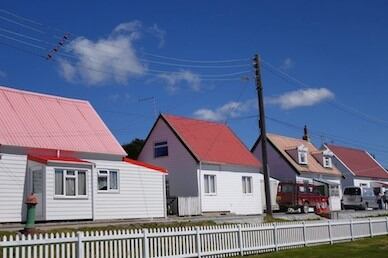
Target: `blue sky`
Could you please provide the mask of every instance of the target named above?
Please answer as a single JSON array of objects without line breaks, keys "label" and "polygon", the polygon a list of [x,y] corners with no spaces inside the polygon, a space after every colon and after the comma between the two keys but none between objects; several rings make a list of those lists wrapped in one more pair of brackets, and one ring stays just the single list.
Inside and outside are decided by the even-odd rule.
[{"label": "blue sky", "polygon": [[[268,131],[298,137],[302,135],[302,128],[306,123],[313,134],[313,141],[318,145],[325,141],[365,148],[376,156],[384,165],[388,166],[388,125],[386,97],[388,92],[387,82],[388,66],[387,1],[153,1],[33,1],[2,1],[0,16],[0,84],[23,89],[89,100],[122,144],[136,137],[144,138],[153,124],[156,99],[156,110],[180,115],[216,119],[227,122],[250,148],[258,135],[257,120],[244,117],[256,114],[256,96],[250,60],[255,53],[259,53],[267,65],[263,65],[263,80],[267,115],[273,119],[267,121]],[[49,61],[43,58],[57,43],[64,32],[70,32],[70,39],[55,57]],[[225,60],[237,59],[241,61],[214,63],[200,63],[203,61]],[[155,55],[181,59],[201,61],[195,62],[162,58]],[[294,79],[280,79],[282,73],[289,74]]]}]

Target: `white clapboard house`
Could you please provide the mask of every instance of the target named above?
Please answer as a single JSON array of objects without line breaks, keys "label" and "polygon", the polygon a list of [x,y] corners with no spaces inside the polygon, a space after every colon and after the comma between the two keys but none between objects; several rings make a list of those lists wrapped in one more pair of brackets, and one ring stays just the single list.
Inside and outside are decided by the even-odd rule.
[{"label": "white clapboard house", "polygon": [[24,202],[27,195],[34,191],[39,200],[36,211],[37,221],[118,219],[165,217],[165,180],[166,170],[158,167],[131,160],[125,159],[126,153],[106,126],[89,102],[35,93],[0,86],[0,222],[20,222],[25,220],[26,206]]},{"label": "white clapboard house", "polygon": [[261,214],[263,210],[263,177],[260,172],[261,164],[250,152],[246,147],[226,124],[206,121],[165,114],[161,114],[154,124],[147,138],[144,146],[139,156],[139,160],[153,163],[168,169],[168,196],[192,198],[191,205],[198,205],[199,213],[214,212],[221,212],[239,214]]},{"label": "white clapboard house", "polygon": [[[329,198],[330,210],[341,210],[341,173],[333,163],[332,159],[333,154],[330,150],[324,149],[318,149],[311,143],[307,134],[307,130],[305,127],[305,135],[301,139],[272,134],[267,134],[268,165],[271,176],[283,182],[291,182],[301,184],[307,183],[327,186]],[[261,138],[259,137],[251,150],[256,157],[261,157]]]}]

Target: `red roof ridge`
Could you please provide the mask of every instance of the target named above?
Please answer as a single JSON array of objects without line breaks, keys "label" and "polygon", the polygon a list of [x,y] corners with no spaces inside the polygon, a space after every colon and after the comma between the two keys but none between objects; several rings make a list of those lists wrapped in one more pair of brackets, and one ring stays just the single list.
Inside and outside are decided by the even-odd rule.
[{"label": "red roof ridge", "polygon": [[351,150],[362,152],[364,152],[369,153],[366,150],[358,148],[353,147],[345,146],[340,145],[332,144],[325,143],[324,145],[328,147],[330,150],[330,146],[335,148],[339,148]]},{"label": "red roof ridge", "polygon": [[168,173],[168,170],[165,168],[161,167],[151,164],[147,163],[132,159],[126,157],[122,159],[124,160],[123,161],[128,163],[140,166],[151,169],[164,173]]},{"label": "red roof ridge", "polygon": [[47,97],[48,98],[56,99],[64,101],[77,102],[85,103],[89,103],[89,101],[80,99],[71,98],[58,96],[44,93],[33,92],[28,90],[12,88],[7,86],[1,85],[0,86],[0,90],[13,92],[23,94],[27,94],[35,96]]},{"label": "red roof ridge", "polygon": [[185,120],[191,120],[200,122],[205,123],[209,123],[219,125],[229,126],[225,123],[224,123],[216,121],[200,119],[200,118],[187,117],[179,115],[175,115],[166,113],[161,113],[162,116],[166,118],[167,117],[172,117]]}]

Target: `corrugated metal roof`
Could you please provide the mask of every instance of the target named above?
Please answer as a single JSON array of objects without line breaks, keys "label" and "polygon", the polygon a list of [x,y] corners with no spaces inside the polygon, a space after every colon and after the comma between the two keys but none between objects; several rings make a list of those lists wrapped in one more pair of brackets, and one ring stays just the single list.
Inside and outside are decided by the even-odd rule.
[{"label": "corrugated metal roof", "polygon": [[351,171],[351,172],[357,176],[378,179],[383,179],[388,180],[388,174],[386,170],[374,159],[364,150],[329,144],[325,145],[341,160],[341,162],[345,164]]},{"label": "corrugated metal roof", "polygon": [[88,101],[65,98],[19,90],[6,87],[0,86],[0,144],[3,145],[71,151],[93,153],[120,155],[126,156],[125,152]]},{"label": "corrugated metal roof", "polygon": [[170,115],[162,114],[163,117],[169,124],[189,149],[193,152],[197,159],[203,162],[220,164],[243,165],[241,166],[261,167],[261,162],[256,159],[253,155],[227,125],[219,123]]}]

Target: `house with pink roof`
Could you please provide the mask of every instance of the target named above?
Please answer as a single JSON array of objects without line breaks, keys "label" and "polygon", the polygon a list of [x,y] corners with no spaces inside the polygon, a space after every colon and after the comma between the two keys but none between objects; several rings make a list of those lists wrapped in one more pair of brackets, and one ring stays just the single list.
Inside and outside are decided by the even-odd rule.
[{"label": "house with pink roof", "polygon": [[[263,176],[261,172],[261,162],[252,155],[249,150],[226,124],[166,114],[161,114],[157,119],[148,136],[139,156],[139,160],[152,163],[167,168],[169,172],[167,178],[167,193],[169,197],[175,197],[179,200],[186,198],[193,201],[187,205],[195,206],[194,212],[186,215],[200,214],[213,212],[218,213],[251,214],[262,214],[265,202],[264,197]],[[277,180],[271,180],[274,185],[273,203],[275,204]]]},{"label": "house with pink roof", "polygon": [[163,168],[125,158],[126,153],[88,101],[60,97],[36,93],[4,87],[0,87],[0,207],[0,222],[22,222],[25,218],[26,206],[24,202],[27,195],[34,192],[39,202],[36,208],[37,221],[89,220],[164,217],[166,213],[165,184],[165,176],[167,171]]},{"label": "house with pink roof", "polygon": [[333,161],[336,166],[342,173],[344,178],[342,182],[343,187],[348,186],[357,186],[364,187],[383,188],[388,189],[388,173],[382,165],[369,153],[365,150],[331,144],[325,144],[325,147],[331,151],[334,155]]},{"label": "house with pink roof", "polygon": [[[307,134],[307,130],[305,127],[305,135],[301,139],[274,134],[267,134],[268,165],[270,176],[276,178],[281,182],[303,184],[307,184],[324,185],[329,199],[329,205],[331,210],[341,210],[341,184],[342,174],[334,164],[332,160],[333,154],[329,149],[318,149],[312,144]],[[250,151],[258,158],[261,157],[261,138],[260,136]]]}]

